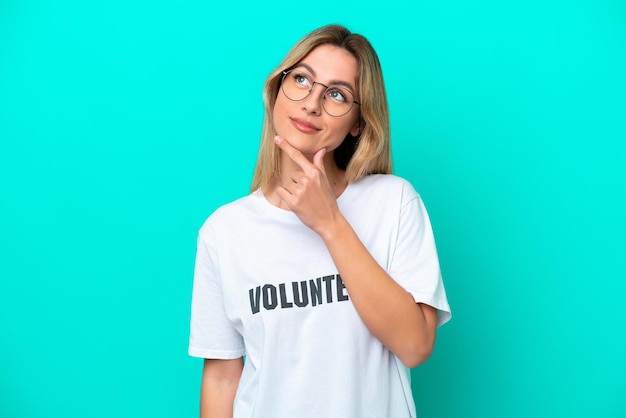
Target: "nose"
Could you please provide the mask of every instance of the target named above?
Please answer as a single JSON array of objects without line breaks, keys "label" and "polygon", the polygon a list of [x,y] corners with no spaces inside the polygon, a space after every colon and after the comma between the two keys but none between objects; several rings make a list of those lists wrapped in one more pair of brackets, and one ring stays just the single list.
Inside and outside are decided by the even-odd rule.
[{"label": "nose", "polygon": [[[321,111],[322,103],[324,93],[327,87],[323,84],[314,81],[309,93],[303,102],[303,109],[309,113],[320,115]],[[318,85],[322,88],[315,89],[316,85]]]}]

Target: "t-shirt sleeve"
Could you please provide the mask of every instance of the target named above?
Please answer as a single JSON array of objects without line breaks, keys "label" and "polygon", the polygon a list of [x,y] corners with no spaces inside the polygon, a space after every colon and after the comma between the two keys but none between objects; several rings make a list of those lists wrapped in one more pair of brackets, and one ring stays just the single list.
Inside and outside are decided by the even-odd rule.
[{"label": "t-shirt sleeve", "polygon": [[412,295],[416,303],[422,303],[432,306],[438,310],[438,327],[451,319],[451,313],[442,279],[436,247],[430,220],[421,198],[414,190],[410,184],[406,184],[403,193],[403,200],[400,215],[397,240],[390,268],[389,274]]},{"label": "t-shirt sleeve", "polygon": [[220,359],[235,359],[244,355],[244,346],[242,337],[229,320],[225,309],[224,298],[220,277],[218,259],[210,230],[206,224],[199,233],[195,266],[191,308],[190,337],[188,351],[189,355],[194,357]]}]

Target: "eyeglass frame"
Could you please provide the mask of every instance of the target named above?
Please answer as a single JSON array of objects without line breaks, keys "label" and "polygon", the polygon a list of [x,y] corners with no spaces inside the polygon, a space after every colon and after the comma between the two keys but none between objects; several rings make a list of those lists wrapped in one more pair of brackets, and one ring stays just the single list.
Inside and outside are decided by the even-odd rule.
[{"label": "eyeglass frame", "polygon": [[[311,86],[307,94],[302,98],[297,100],[291,98],[285,93],[284,88],[284,82],[286,75],[295,70],[295,68],[290,69],[282,71],[283,74],[281,79],[280,88],[286,98],[292,101],[297,102],[304,100],[310,96],[316,84],[318,84],[325,88],[324,92],[322,96],[322,108],[329,116],[334,117],[340,117],[344,116],[349,113],[352,109],[354,104],[361,105],[360,102],[353,99],[348,110],[344,113],[340,115],[333,115],[328,112],[325,107],[324,104],[327,91],[332,87],[336,87],[332,85],[328,86],[319,82],[313,81]],[[354,93],[352,91],[348,90],[353,97],[354,97]]]}]

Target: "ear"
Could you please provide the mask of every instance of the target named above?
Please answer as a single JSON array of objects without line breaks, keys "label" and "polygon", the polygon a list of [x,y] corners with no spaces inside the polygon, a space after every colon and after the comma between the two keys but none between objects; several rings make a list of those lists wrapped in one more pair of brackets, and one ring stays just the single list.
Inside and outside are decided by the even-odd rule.
[{"label": "ear", "polygon": [[355,125],[350,131],[350,135],[356,138],[361,132],[361,121],[359,117],[359,119]]}]

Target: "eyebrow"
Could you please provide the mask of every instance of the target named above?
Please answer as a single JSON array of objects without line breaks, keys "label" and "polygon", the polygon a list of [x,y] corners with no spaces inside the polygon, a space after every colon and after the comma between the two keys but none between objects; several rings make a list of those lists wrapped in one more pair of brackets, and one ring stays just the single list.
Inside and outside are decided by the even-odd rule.
[{"label": "eyebrow", "polygon": [[[356,89],[350,83],[345,81],[339,80],[330,80],[328,85],[334,85],[332,86],[340,85],[344,86],[350,89],[354,95]],[[301,62],[294,67],[294,69],[299,67],[303,67],[307,69],[314,77],[316,77],[316,73],[312,67],[305,63]]]}]

